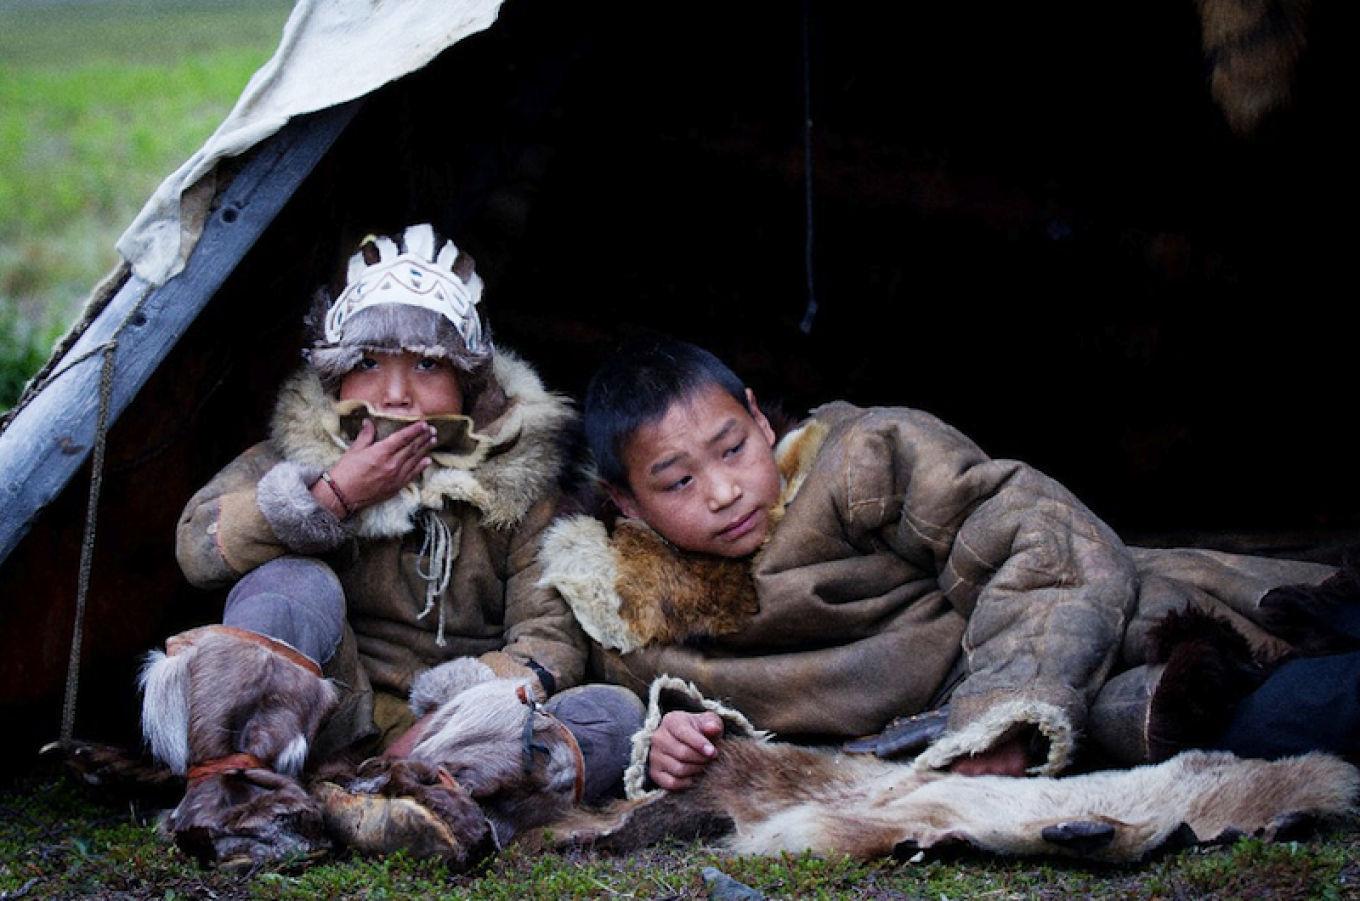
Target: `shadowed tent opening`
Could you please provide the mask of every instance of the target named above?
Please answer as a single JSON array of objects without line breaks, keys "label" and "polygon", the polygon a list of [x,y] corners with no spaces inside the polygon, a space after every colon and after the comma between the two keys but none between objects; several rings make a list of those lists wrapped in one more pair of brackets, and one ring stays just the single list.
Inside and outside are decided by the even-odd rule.
[{"label": "shadowed tent opening", "polygon": [[[188,588],[173,558],[174,521],[191,493],[264,430],[275,388],[298,363],[302,316],[314,285],[365,234],[430,220],[476,257],[499,341],[534,362],[552,388],[578,394],[592,365],[618,337],[657,327],[709,345],[791,413],[831,398],[922,407],[961,427],[993,455],[1023,458],[1065,482],[1125,536],[1329,557],[1353,535],[1360,484],[1332,463],[1351,445],[1340,386],[1349,385],[1350,339],[1330,310],[1350,250],[1325,211],[1353,157],[1354,139],[1342,133],[1338,2],[1312,3],[1305,49],[1291,58],[1286,101],[1246,130],[1232,127],[1206,67],[1204,3],[1049,4],[1038,10],[906,6],[867,13],[815,0],[664,11],[644,6],[515,0],[450,7],[488,17],[452,44],[346,99],[301,113],[210,167],[211,181],[194,183],[204,230],[183,272],[159,285],[122,270],[92,296],[87,318],[49,363],[46,386],[0,422],[6,529],[0,571],[0,715],[17,761],[60,734],[78,598],[85,598],[76,735],[135,743],[134,673],[143,654],[167,635],[218,618],[222,598]],[[98,403],[103,351],[116,338],[107,405]],[[99,409],[110,414],[101,459],[94,455]]]}]

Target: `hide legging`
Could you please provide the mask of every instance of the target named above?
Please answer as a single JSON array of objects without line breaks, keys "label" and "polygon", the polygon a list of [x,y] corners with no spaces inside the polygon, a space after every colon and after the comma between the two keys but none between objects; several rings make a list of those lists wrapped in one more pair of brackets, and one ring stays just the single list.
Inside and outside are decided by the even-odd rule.
[{"label": "hide legging", "polygon": [[[330,567],[318,561],[301,557],[281,557],[260,566],[239,580],[227,596],[222,624],[266,635],[286,643],[324,667],[338,648],[344,633],[345,602],[342,586]],[[629,761],[632,735],[642,726],[645,711],[641,702],[631,691],[611,685],[586,685],[560,692],[549,699],[544,708],[567,726],[576,739],[585,760],[584,802],[589,803],[621,794],[623,773]]]}]

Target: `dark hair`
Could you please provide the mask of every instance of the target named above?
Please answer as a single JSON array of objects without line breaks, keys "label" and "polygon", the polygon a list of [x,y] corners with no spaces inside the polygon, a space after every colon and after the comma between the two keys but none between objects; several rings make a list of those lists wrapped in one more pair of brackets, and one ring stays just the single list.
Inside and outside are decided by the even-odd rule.
[{"label": "dark hair", "polygon": [[661,335],[647,334],[626,341],[593,373],[586,390],[583,417],[584,432],[600,479],[614,487],[631,490],[621,455],[623,445],[638,429],[661,420],[674,404],[688,400],[711,386],[716,386],[750,411],[744,382],[714,354],[693,344]]}]

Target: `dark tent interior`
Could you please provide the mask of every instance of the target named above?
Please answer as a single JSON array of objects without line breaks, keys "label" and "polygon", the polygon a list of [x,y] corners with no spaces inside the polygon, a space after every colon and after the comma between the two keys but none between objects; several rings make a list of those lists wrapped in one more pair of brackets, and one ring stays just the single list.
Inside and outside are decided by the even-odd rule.
[{"label": "dark tent interior", "polygon": [[[141,653],[175,630],[213,620],[219,600],[188,588],[173,561],[174,523],[188,495],[247,444],[263,436],[275,385],[297,364],[301,320],[311,291],[362,235],[429,219],[477,257],[495,338],[535,363],[551,387],[578,395],[593,364],[621,335],[651,327],[697,340],[724,355],[761,396],[796,414],[829,399],[923,407],[962,429],[992,455],[1022,458],[1061,479],[1131,541],[1228,542],[1324,556],[1356,525],[1360,480],[1339,464],[1351,445],[1345,400],[1352,336],[1339,320],[1349,236],[1340,189],[1356,145],[1343,124],[1337,2],[1313,3],[1288,103],[1245,134],[1230,128],[1212,95],[1197,3],[883,4],[856,8],[817,0],[684,6],[508,0],[495,27],[452,48],[429,67],[368,97],[350,126],[175,348],[111,432],[91,582],[78,734],[125,741],[135,734],[134,674]],[[89,477],[88,466],[49,510],[0,573],[4,627],[33,634],[16,654],[66,664]],[[13,752],[54,737],[61,676],[28,681],[26,699],[0,710],[27,737]]]}]

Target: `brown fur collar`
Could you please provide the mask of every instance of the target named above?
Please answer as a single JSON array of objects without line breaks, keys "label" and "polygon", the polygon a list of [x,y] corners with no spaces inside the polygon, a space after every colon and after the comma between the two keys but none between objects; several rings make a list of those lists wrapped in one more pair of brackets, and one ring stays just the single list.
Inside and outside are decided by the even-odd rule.
[{"label": "brown fur collar", "polygon": [[[559,520],[546,534],[543,546],[543,583],[555,587],[567,599],[588,634],[603,645],[626,653],[651,644],[669,644],[730,633],[759,609],[751,573],[753,558],[729,559],[681,551],[639,520],[620,520],[611,531],[602,522],[584,515]],[[771,514],[776,529],[789,503],[794,499],[826,438],[827,426],[813,420],[786,436],[774,450],[783,485],[779,500]]]}]

